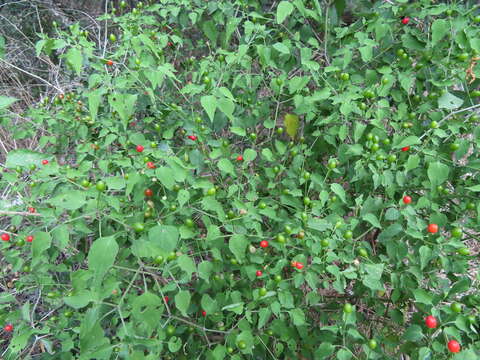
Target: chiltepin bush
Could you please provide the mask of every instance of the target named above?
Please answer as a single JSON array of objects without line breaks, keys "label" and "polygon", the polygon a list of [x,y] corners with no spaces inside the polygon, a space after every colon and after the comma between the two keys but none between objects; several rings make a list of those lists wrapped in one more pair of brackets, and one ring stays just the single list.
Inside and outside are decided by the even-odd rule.
[{"label": "chiltepin bush", "polygon": [[0,219],[2,279],[0,353],[8,360],[41,353],[60,359],[187,359],[193,354],[202,359],[413,359],[477,359],[480,353],[478,319],[480,291],[475,280],[480,225],[479,93],[480,13],[473,2],[396,1],[356,2],[302,0],[270,2],[249,0],[183,2],[154,0],[132,5],[124,1],[97,20],[102,23],[100,36],[81,37],[82,25],[42,33],[35,47],[38,55],[58,65],[72,80],[66,91],[21,113],[24,124],[6,110],[14,98],[1,97],[2,124],[19,144],[36,137],[39,150],[13,149],[7,153],[0,182],[10,204],[18,194],[21,202],[2,210]]}]

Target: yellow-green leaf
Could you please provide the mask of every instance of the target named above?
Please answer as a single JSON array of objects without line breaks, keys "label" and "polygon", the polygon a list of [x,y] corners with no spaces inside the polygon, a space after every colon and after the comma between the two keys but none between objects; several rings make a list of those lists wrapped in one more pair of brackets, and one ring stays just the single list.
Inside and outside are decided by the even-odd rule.
[{"label": "yellow-green leaf", "polygon": [[299,118],[297,115],[293,114],[287,114],[286,113],[284,122],[285,124],[286,130],[288,134],[291,138],[295,137],[297,133],[299,125]]}]

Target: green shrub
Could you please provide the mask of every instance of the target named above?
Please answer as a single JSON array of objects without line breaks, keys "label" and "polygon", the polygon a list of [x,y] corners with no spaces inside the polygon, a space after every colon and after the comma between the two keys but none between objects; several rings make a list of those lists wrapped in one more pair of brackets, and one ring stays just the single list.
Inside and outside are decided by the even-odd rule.
[{"label": "green shrub", "polygon": [[[329,6],[319,1],[182,1],[165,0],[122,7],[98,20],[109,30],[98,37],[75,26],[58,30],[58,38],[41,37],[36,50],[46,56],[59,56],[78,88],[22,113],[28,121],[10,131],[16,140],[39,136],[39,152],[22,149],[9,151],[0,184],[8,195],[4,201],[0,322],[5,328],[0,341],[4,358],[79,359],[294,359],[394,359],[404,355],[411,359],[477,359],[479,354],[478,319],[480,300],[478,281],[480,130],[478,117],[480,30],[477,8],[461,2],[449,5],[423,0],[409,4],[405,1],[356,2],[346,10],[341,0]],[[0,106],[4,110],[14,99],[3,97]],[[17,195],[17,205],[5,205]]]}]

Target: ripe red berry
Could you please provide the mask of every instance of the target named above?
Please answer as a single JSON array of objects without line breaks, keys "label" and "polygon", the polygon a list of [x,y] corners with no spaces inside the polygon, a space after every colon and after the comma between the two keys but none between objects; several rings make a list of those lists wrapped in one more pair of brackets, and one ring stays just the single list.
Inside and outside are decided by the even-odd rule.
[{"label": "ripe red berry", "polygon": [[453,353],[457,353],[460,352],[461,347],[457,340],[450,340],[448,343],[448,347],[449,351]]},{"label": "ripe red berry", "polygon": [[147,162],[146,164],[149,169],[155,169],[156,167],[154,163],[152,162]]},{"label": "ripe red berry", "polygon": [[409,150],[410,150],[410,146],[404,146],[406,147],[402,147],[401,150],[401,151],[405,152]]},{"label": "ripe red berry", "polygon": [[436,224],[429,224],[427,228],[427,231],[430,233],[437,233],[438,231],[438,225]]},{"label": "ripe red berry", "polygon": [[433,329],[437,327],[437,320],[434,316],[430,315],[425,318],[425,323],[428,328]]},{"label": "ripe red berry", "polygon": [[238,161],[243,161],[243,156],[242,155],[238,155],[236,159]]},{"label": "ripe red berry", "polygon": [[173,46],[173,43],[169,41],[167,44],[170,48],[171,47]]},{"label": "ripe red berry", "polygon": [[5,233],[1,235],[1,240],[7,242],[10,240],[10,235]]},{"label": "ripe red berry", "polygon": [[201,313],[203,317],[206,317],[207,314],[205,310],[201,310],[203,311]]},{"label": "ripe red berry", "polygon": [[407,195],[403,197],[403,200],[404,204],[410,204],[412,202],[412,198],[409,196]]},{"label": "ripe red berry", "polygon": [[112,60],[108,60],[106,63],[106,65],[111,66],[114,64]]},{"label": "ripe red berry", "polygon": [[291,261],[291,265],[292,267],[296,267],[297,266],[297,262],[295,261]]},{"label": "ripe red berry", "polygon": [[188,138],[193,141],[197,140],[197,136],[193,135],[189,135]]},{"label": "ripe red berry", "polygon": [[144,147],[141,145],[137,145],[136,147],[136,151],[140,153],[144,151]]},{"label": "ripe red berry", "polygon": [[168,296],[164,296],[165,303],[166,302],[170,301],[169,300],[169,297]]},{"label": "ripe red berry", "polygon": [[45,165],[46,165],[50,162],[47,160],[42,160],[42,164]]},{"label": "ripe red berry", "polygon": [[28,212],[31,213],[35,213],[36,211],[37,210],[33,207],[28,207]]},{"label": "ripe red berry", "polygon": [[256,276],[259,277],[263,275],[262,271],[258,270],[256,272]]},{"label": "ripe red berry", "polygon": [[4,330],[7,332],[12,332],[13,330],[13,325],[9,324],[8,324],[4,326]]},{"label": "ripe red berry", "polygon": [[295,267],[299,270],[303,269],[304,266],[303,263],[299,262],[296,262]]},{"label": "ripe red berry", "polygon": [[153,191],[151,189],[147,189],[144,191],[144,195],[148,197],[152,197],[153,195]]},{"label": "ripe red berry", "polygon": [[409,17],[405,17],[401,20],[402,24],[407,25],[409,23],[410,19]]},{"label": "ripe red berry", "polygon": [[265,248],[267,248],[269,244],[268,241],[264,240],[263,239],[260,243],[260,247]]},{"label": "ripe red berry", "polygon": [[26,241],[28,242],[32,242],[34,238],[32,235],[30,235],[26,237]]}]

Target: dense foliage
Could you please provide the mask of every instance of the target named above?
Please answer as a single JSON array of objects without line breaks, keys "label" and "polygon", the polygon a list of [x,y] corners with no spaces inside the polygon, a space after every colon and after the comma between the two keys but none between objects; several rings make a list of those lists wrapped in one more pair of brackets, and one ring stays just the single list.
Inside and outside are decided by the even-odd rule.
[{"label": "dense foliage", "polygon": [[22,126],[8,127],[14,116],[6,111],[14,98],[0,97],[1,124],[17,140],[39,137],[39,149],[17,149],[9,151],[0,180],[5,199],[0,203],[1,250],[0,345],[2,358],[79,359],[394,359],[406,354],[411,360],[477,359],[480,354],[478,265],[480,169],[479,85],[480,11],[468,2],[438,3],[434,1],[359,1],[346,8],[344,1],[297,0],[268,3],[259,0],[213,1],[162,0],[138,3],[134,9],[124,2],[99,19],[99,33],[93,34],[76,25],[64,28],[58,24],[55,37],[39,34],[36,53],[68,66],[64,69],[78,85],[74,92],[61,93],[22,113]]}]

